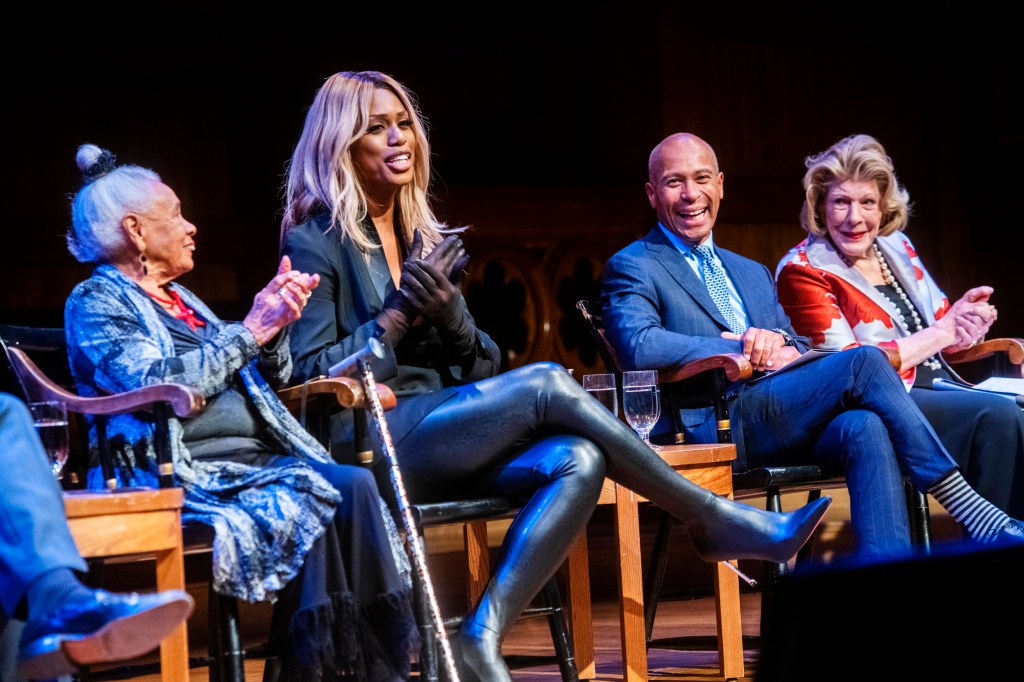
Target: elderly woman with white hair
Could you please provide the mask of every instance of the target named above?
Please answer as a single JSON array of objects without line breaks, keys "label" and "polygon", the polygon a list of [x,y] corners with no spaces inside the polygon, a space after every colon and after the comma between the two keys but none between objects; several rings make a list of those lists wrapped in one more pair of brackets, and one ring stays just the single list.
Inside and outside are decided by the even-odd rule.
[{"label": "elderly woman with white hair", "polygon": [[[161,382],[183,383],[201,391],[208,407],[195,419],[170,419],[169,431],[176,479],[185,492],[184,517],[211,525],[215,532],[213,571],[217,592],[250,600],[276,600],[274,636],[286,680],[349,679],[388,682],[407,678],[418,640],[408,586],[396,562],[404,557],[371,475],[361,468],[336,464],[275,396],[272,386],[281,386],[290,377],[289,325],[299,318],[319,277],[294,270],[284,257],[276,274],[257,296],[242,322],[223,323],[200,299],[174,280],[193,269],[196,227],[184,217],[178,197],[152,170],[130,165],[117,166],[111,153],[92,145],[81,146],[76,157],[85,182],[73,200],[68,248],[79,261],[97,264],[91,277],[77,285],[66,302],[65,323],[71,367],[80,392],[86,396],[123,391]],[[106,428],[119,482],[128,486],[156,483],[155,428],[151,415],[136,413],[111,417]],[[102,476],[93,468],[89,485],[99,488]]]}]

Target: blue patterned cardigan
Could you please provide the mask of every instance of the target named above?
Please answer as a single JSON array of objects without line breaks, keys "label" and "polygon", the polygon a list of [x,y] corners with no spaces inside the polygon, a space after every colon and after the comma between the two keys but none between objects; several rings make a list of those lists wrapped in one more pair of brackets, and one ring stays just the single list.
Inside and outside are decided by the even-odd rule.
[{"label": "blue patterned cardigan", "polygon": [[[251,333],[238,323],[223,324],[194,294],[178,284],[169,285],[214,331],[196,350],[175,357],[172,338],[145,291],[112,266],[100,265],[91,278],[77,285],[65,304],[65,325],[70,363],[80,394],[88,396],[124,391],[170,381],[192,386],[208,398],[225,389],[238,374],[254,406],[267,425],[268,436],[281,453],[303,460],[329,461],[328,454],[277,398],[264,376],[276,385],[284,385],[292,370],[286,327],[274,349],[262,352]],[[273,469],[226,461],[194,461],[182,441],[182,424],[172,416],[169,427],[176,482],[185,490],[185,517],[214,527],[213,574],[216,592],[252,601],[269,600],[297,574],[309,549],[330,523],[340,495],[324,478],[300,462]],[[120,483],[131,486],[156,484],[155,428],[151,415],[139,412],[109,417],[107,433]],[[96,456],[96,430],[90,427],[91,469],[89,487],[102,487]]]}]

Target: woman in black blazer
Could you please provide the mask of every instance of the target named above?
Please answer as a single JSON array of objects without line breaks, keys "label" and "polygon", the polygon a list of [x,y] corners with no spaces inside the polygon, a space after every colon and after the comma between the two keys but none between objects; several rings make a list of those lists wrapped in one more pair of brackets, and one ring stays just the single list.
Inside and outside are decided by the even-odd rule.
[{"label": "woman in black blazer", "polygon": [[[467,259],[459,236],[434,216],[428,203],[429,144],[413,95],[394,78],[378,72],[343,72],[332,75],[317,93],[288,167],[281,250],[302,271],[321,275],[303,316],[293,325],[292,350],[299,381],[327,373],[329,367],[364,347],[370,337],[380,338],[387,355],[373,366],[375,377],[390,386],[400,399],[388,419],[409,496],[418,501],[496,494],[516,499],[523,507],[508,530],[497,568],[483,596],[452,641],[461,679],[511,680],[500,654],[500,641],[522,610],[559,567],[591,514],[606,475],[655,502],[686,524],[699,554],[708,561],[742,558],[787,561],[809,537],[832,500],[824,498],[789,514],[772,514],[719,497],[679,476],[625,425],[582,389],[560,365],[538,362],[500,375],[499,349],[470,316],[457,282]],[[334,456],[343,458],[351,447],[351,424],[333,424]]]}]

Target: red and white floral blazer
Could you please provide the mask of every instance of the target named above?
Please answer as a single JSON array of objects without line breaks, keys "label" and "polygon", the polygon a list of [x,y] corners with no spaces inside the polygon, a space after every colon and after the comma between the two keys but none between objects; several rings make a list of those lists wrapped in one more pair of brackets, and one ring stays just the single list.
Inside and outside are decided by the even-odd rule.
[{"label": "red and white floral blazer", "polygon": [[[830,242],[822,238],[809,236],[781,259],[776,269],[778,297],[797,332],[808,337],[813,347],[840,350],[860,345],[896,346],[895,340],[912,334],[901,321],[894,306],[857,271],[843,262]],[[893,273],[927,324],[931,324],[949,309],[949,301],[927,272],[911,242],[903,233],[897,232],[876,240]],[[916,366],[900,371],[901,377],[909,390],[914,382]]]}]

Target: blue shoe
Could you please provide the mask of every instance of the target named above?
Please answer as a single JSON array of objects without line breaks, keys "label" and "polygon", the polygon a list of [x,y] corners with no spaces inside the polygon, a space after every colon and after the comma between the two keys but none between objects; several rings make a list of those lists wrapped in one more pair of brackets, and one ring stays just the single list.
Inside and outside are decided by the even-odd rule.
[{"label": "blue shoe", "polygon": [[982,545],[984,547],[995,547],[1018,546],[1024,543],[1024,523],[1015,519],[1009,519],[1011,520],[995,533],[993,538]]},{"label": "blue shoe", "polygon": [[44,618],[28,620],[23,630],[18,652],[18,667],[21,674],[29,680],[51,679],[76,672],[77,667],[132,659],[150,651],[192,612],[195,600],[182,590],[171,590],[144,595],[107,592],[103,590],[90,591],[88,598],[71,600]]}]

